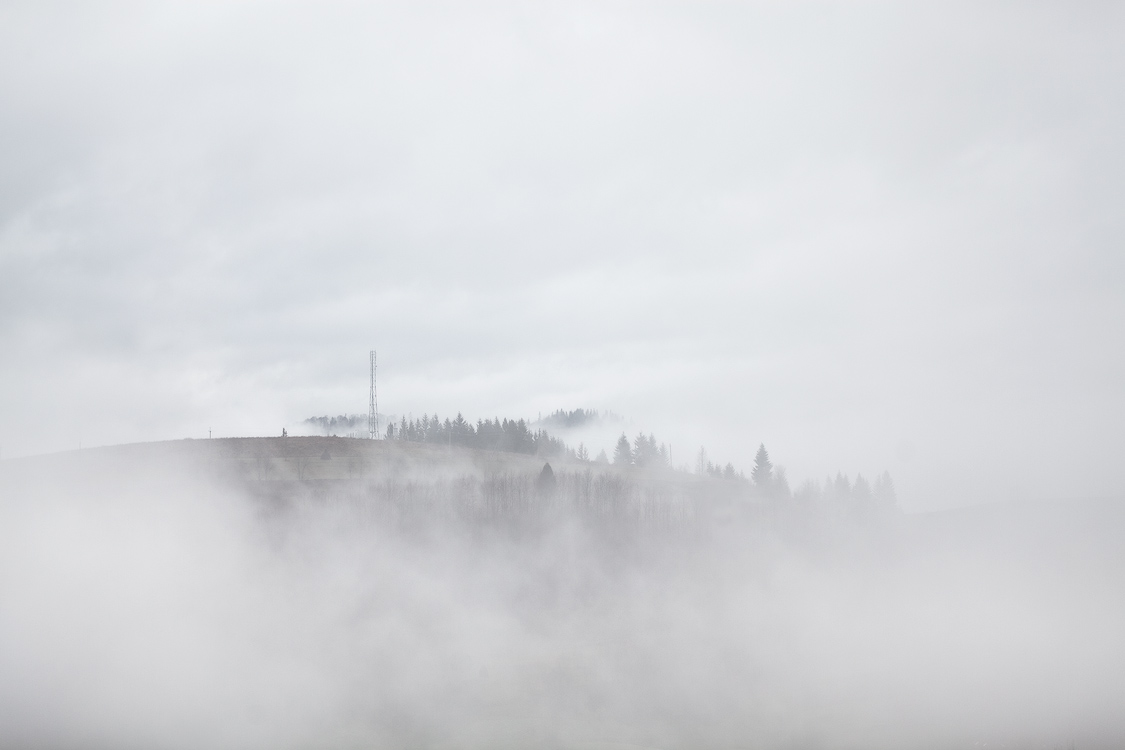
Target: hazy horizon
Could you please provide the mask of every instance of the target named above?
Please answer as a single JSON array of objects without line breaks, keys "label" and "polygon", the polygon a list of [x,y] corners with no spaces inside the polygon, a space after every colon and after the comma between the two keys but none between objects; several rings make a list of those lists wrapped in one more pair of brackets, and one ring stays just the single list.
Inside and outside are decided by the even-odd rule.
[{"label": "hazy horizon", "polygon": [[842,471],[894,474],[907,510],[936,509],[991,499],[1107,496],[1125,492],[1116,459],[1125,448],[1123,265],[1125,9],[1103,3],[746,6],[714,3],[259,4],[76,5],[7,2],[0,10],[0,442],[4,458],[92,445],[215,435],[272,435],[310,415],[365,411],[368,349],[380,352],[380,406],[388,412],[529,417],[562,408],[613,409],[647,432],[682,435],[683,449],[746,465],[762,441],[796,481]]}]

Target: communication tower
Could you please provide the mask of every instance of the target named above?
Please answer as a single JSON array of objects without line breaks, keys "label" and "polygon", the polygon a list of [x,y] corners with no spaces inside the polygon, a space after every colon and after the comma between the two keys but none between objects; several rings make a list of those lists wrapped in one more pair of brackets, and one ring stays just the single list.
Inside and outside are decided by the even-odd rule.
[{"label": "communication tower", "polygon": [[369,408],[368,425],[369,439],[378,439],[379,435],[379,428],[377,406],[376,383],[376,351],[372,350],[370,353],[370,389]]}]

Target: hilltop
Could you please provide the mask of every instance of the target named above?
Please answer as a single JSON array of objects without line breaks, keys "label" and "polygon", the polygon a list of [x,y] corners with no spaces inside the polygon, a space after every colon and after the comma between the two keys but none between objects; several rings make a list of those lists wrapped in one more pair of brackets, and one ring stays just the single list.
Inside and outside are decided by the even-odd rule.
[{"label": "hilltop", "polygon": [[745,484],[658,467],[609,464],[579,460],[565,454],[546,459],[539,455],[417,442],[317,436],[193,439],[102,447],[5,461],[0,472],[0,490],[45,496],[53,492],[97,496],[138,489],[159,495],[176,488],[226,490],[279,507],[310,498],[366,508],[369,515],[417,521],[456,518],[469,521],[534,520],[539,523],[577,514],[585,518],[670,526],[693,522],[737,506],[758,507]]}]

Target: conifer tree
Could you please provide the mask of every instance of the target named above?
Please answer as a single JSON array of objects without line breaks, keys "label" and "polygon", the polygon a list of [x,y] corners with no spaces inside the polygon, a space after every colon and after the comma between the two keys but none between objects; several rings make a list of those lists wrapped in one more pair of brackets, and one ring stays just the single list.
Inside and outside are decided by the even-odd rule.
[{"label": "conifer tree", "polygon": [[764,447],[764,444],[761,444],[756,454],[754,467],[751,474],[752,479],[755,485],[759,490],[768,491],[772,484],[773,475],[772,466],[768,453]]},{"label": "conifer tree", "polygon": [[881,510],[893,510],[897,505],[897,499],[894,484],[889,473],[885,470],[876,480],[874,484],[874,499]]},{"label": "conifer tree", "polygon": [[856,479],[852,487],[852,497],[857,503],[866,504],[871,500],[872,496],[871,486],[861,474],[857,474]]},{"label": "conifer tree", "polygon": [[792,495],[784,467],[778,466],[774,472],[773,487],[773,492],[775,496],[784,499],[789,499]]},{"label": "conifer tree", "polygon": [[628,438],[623,432],[616,444],[613,462],[619,465],[628,465],[632,463],[633,457]]}]

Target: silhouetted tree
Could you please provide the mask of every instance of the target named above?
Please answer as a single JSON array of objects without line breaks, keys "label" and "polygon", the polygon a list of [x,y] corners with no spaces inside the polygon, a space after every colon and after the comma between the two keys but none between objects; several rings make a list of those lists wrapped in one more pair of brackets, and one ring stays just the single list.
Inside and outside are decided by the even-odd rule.
[{"label": "silhouetted tree", "polygon": [[761,443],[755,457],[755,464],[751,474],[752,479],[756,487],[761,491],[768,492],[771,488],[773,476],[772,465],[769,458],[768,453]]},{"label": "silhouetted tree", "polygon": [[604,448],[602,448],[597,456],[595,460],[597,463],[604,464],[608,464],[609,460],[608,456]]},{"label": "silhouetted tree", "polygon": [[633,447],[632,460],[635,465],[644,467],[648,466],[659,465],[661,456],[655,438],[651,433],[646,437],[643,433],[639,433],[634,440]]},{"label": "silhouetted tree", "polygon": [[633,457],[628,438],[623,432],[616,444],[613,462],[619,465],[627,465],[632,463]]},{"label": "silhouetted tree", "polygon": [[550,494],[555,490],[557,482],[553,471],[549,463],[545,463],[537,480],[536,486],[540,494]]}]

